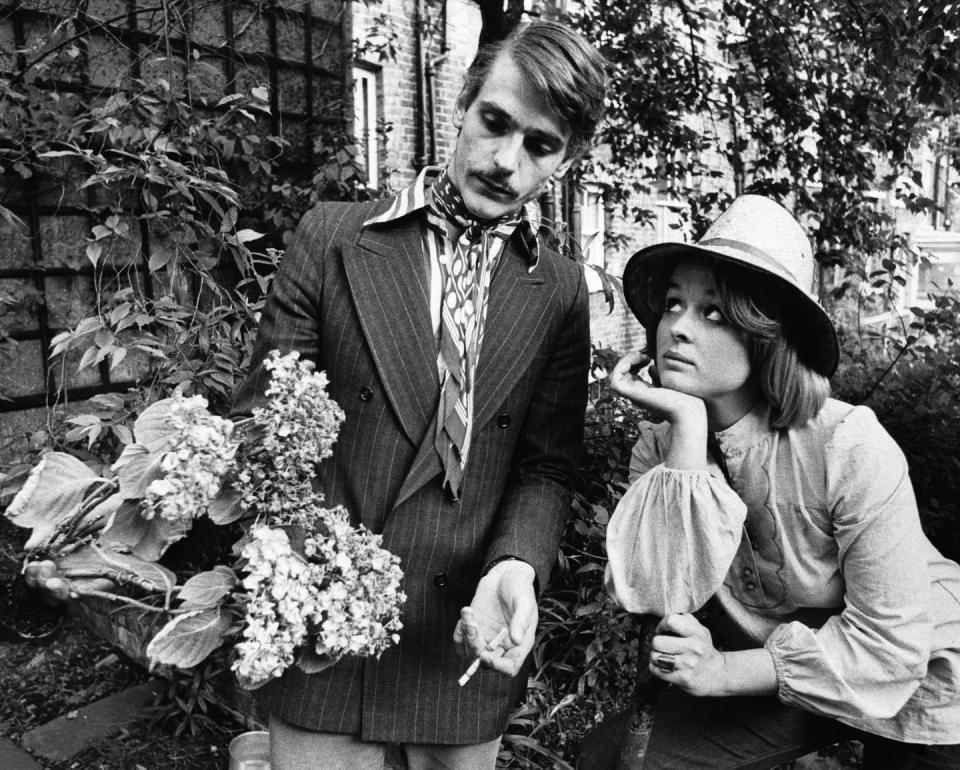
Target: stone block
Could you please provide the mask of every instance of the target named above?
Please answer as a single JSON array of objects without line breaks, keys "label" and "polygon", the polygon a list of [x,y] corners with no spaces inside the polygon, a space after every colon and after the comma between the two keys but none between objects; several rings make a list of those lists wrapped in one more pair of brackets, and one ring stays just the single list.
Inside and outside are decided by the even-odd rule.
[{"label": "stone block", "polygon": [[91,20],[112,25],[118,27],[126,27],[128,8],[125,0],[89,0],[86,10],[86,14]]},{"label": "stone block", "polygon": [[304,54],[305,37],[304,22],[299,16],[278,16],[276,22],[278,55],[283,58],[294,61],[302,61]]},{"label": "stone block", "polygon": [[157,680],[152,680],[95,702],[78,710],[59,717],[46,724],[32,730],[23,736],[23,745],[34,754],[51,761],[66,761],[96,742],[109,737],[138,718],[143,710],[161,690],[165,685]]},{"label": "stone block", "polygon": [[90,226],[88,218],[84,216],[43,216],[39,218],[39,228],[41,248],[43,256],[43,264],[48,267],[65,267],[79,269],[89,264],[85,252],[86,240],[90,235]]},{"label": "stone block", "polygon": [[30,267],[33,263],[33,251],[30,245],[30,232],[26,227],[17,224],[11,225],[4,219],[0,219],[0,243],[4,244],[0,252],[0,267],[7,269],[19,267]]},{"label": "stone block", "polygon": [[219,47],[229,42],[225,31],[224,12],[223,7],[217,4],[200,4],[194,11],[193,23],[191,33],[191,37],[196,43],[213,47]]},{"label": "stone block", "polygon": [[[38,408],[12,412],[0,413],[0,464],[8,465],[20,462],[30,449],[36,449],[39,442],[32,439],[46,431],[48,414],[46,408]],[[1,364],[6,359],[0,359]],[[5,766],[0,762],[0,768]]]},{"label": "stone block", "polygon": [[24,751],[15,743],[8,738],[0,736],[0,767],[10,770],[43,770],[42,766],[31,756]]},{"label": "stone block", "polygon": [[92,277],[87,275],[76,276],[50,276],[45,279],[45,290],[49,324],[53,328],[73,328],[84,318],[94,313],[96,306],[96,294]]},{"label": "stone block", "polygon": [[18,343],[15,354],[10,360],[2,359],[2,367],[0,367],[0,393],[9,396],[24,396],[46,392],[43,367],[43,351],[39,340],[27,340]]},{"label": "stone block", "polygon": [[302,114],[306,112],[306,78],[303,73],[289,69],[281,69],[278,73],[278,94],[280,111],[293,112]]},{"label": "stone block", "polygon": [[311,30],[311,51],[313,59],[313,64],[322,68],[331,73],[338,73],[342,70],[343,42],[339,29],[322,26],[318,25]]},{"label": "stone block", "polygon": [[257,10],[251,8],[235,7],[233,11],[233,26],[236,37],[235,47],[238,52],[250,54],[255,53],[265,54],[270,52],[268,28],[266,18]]},{"label": "stone block", "polygon": [[132,61],[132,53],[126,46],[117,44],[115,40],[99,35],[91,35],[88,44],[89,77],[91,85],[95,87],[118,87],[130,74],[129,68]]}]

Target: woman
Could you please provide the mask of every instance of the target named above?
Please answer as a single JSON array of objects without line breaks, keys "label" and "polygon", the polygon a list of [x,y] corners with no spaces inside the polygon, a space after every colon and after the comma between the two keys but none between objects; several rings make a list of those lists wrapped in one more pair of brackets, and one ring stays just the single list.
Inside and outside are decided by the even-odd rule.
[{"label": "woman", "polygon": [[[836,335],[828,316],[809,294],[815,262],[801,226],[779,205],[758,195],[739,197],[695,245],[660,244],[634,254],[623,276],[627,301],[647,330],[648,352],[656,365],[652,379],[637,371],[643,356],[627,355],[611,374],[611,387],[664,421],[643,423],[631,462],[632,482],[608,528],[608,588],[628,611],[662,615],[650,656],[651,672],[670,685],[658,703],[644,768],[763,768],[849,735],[865,742],[864,768],[960,768],[960,567],[940,555],[922,533],[904,456],[870,411],[828,398],[828,380],[839,360]],[[725,651],[719,651],[710,633],[692,614],[710,599]]]}]

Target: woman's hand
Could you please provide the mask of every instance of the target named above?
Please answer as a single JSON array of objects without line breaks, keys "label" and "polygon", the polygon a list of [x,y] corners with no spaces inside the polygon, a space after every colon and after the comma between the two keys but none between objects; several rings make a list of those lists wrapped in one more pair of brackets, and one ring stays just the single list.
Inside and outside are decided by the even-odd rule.
[{"label": "woman's hand", "polygon": [[660,415],[672,423],[691,415],[705,414],[705,404],[700,398],[666,388],[655,386],[649,378],[644,378],[642,370],[651,363],[651,359],[643,353],[633,352],[622,357],[609,375],[609,386],[617,393],[629,399],[639,406]]},{"label": "woman's hand", "polygon": [[675,684],[685,691],[696,696],[721,695],[724,689],[723,685],[725,662],[724,655],[714,647],[711,632],[691,614],[668,614],[658,625],[656,634],[653,638],[649,666],[652,673],[660,679]]},{"label": "woman's hand", "polygon": [[766,649],[761,648],[730,652],[720,652],[714,646],[711,633],[692,614],[668,614],[657,627],[657,634],[653,637],[650,658],[650,671],[660,679],[675,684],[693,696],[773,695],[777,693],[778,681],[772,657]]},{"label": "woman's hand", "polygon": [[639,406],[664,417],[671,424],[671,440],[664,462],[667,467],[679,469],[702,469],[707,467],[706,454],[707,424],[706,405],[702,399],[667,388],[654,386],[632,372],[649,360],[646,355],[636,352],[625,355],[616,365],[610,375],[610,387],[616,392],[628,398]]}]

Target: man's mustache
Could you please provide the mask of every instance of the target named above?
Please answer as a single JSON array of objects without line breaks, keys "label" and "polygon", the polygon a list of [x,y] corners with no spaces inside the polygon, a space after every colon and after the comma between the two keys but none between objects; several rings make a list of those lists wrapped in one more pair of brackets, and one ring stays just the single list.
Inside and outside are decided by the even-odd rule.
[{"label": "man's mustache", "polygon": [[474,173],[485,181],[499,188],[503,193],[517,198],[518,193],[509,182],[509,175],[506,175],[501,172],[492,172],[478,171]]}]

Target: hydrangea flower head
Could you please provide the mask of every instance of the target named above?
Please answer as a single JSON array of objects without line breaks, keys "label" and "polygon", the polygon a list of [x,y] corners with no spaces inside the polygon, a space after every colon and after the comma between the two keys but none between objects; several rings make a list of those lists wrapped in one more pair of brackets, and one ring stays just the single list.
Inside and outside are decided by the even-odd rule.
[{"label": "hydrangea flower head", "polygon": [[233,425],[231,421],[212,415],[207,409],[207,400],[201,396],[185,397],[177,392],[173,398],[169,417],[174,428],[169,450],[163,454],[160,461],[163,477],[150,483],[145,493],[143,515],[148,519],[158,516],[171,522],[192,520],[205,513],[210,502],[220,491],[222,479],[235,468],[235,459],[239,443],[232,438]]}]

